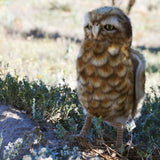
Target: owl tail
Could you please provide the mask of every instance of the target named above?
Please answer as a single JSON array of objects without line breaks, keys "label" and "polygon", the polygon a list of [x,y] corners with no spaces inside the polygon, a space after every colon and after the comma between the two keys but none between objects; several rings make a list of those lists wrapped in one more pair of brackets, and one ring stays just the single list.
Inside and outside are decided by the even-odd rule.
[{"label": "owl tail", "polygon": [[135,106],[132,111],[132,115],[133,119],[135,119],[139,117],[141,115],[141,111],[143,106],[144,97],[142,97],[142,98],[138,100],[139,101],[135,103]]},{"label": "owl tail", "polygon": [[132,49],[131,52],[131,57],[134,69],[134,87],[135,85],[134,90],[135,88],[134,95],[134,105],[132,111],[132,115],[133,119],[138,118],[140,115],[141,110],[143,105],[143,101],[145,96],[145,59],[143,55],[137,51]]}]

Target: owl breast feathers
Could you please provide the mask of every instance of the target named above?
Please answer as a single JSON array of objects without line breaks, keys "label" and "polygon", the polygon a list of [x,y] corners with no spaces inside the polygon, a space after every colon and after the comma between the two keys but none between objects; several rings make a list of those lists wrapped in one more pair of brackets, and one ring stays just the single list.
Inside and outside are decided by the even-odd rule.
[{"label": "owl breast feathers", "polygon": [[90,115],[98,117],[101,116],[103,120],[107,121],[111,123],[119,123],[123,124],[127,120],[130,115],[134,118],[139,114],[142,105],[142,101],[144,96],[145,70],[145,61],[143,55],[138,52],[131,49],[132,33],[131,23],[128,18],[120,9],[113,7],[102,7],[102,8],[94,10],[85,14],[84,31],[84,39],[82,43],[81,48],[77,60],[77,71],[78,91],[79,99],[83,106]]}]

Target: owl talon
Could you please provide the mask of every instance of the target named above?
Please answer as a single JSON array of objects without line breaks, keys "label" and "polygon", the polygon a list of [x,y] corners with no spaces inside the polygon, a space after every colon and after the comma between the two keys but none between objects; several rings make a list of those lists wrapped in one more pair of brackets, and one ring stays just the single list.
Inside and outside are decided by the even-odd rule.
[{"label": "owl talon", "polygon": [[77,141],[82,147],[87,148],[88,148],[89,144],[87,139],[85,135],[83,134],[79,134],[74,136],[75,140],[77,140]]},{"label": "owl talon", "polygon": [[77,134],[79,135],[75,135],[74,138],[80,140],[86,139],[86,135],[82,134]]},{"label": "owl talon", "polygon": [[124,152],[123,147],[123,145],[120,144],[116,145],[116,146],[115,150],[120,153],[122,154]]}]

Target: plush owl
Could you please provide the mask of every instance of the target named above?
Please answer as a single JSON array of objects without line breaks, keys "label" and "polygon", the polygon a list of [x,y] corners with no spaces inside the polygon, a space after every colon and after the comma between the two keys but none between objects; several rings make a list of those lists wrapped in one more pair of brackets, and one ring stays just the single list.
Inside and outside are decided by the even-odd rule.
[{"label": "plush owl", "polygon": [[132,29],[130,21],[128,17],[119,8],[113,7],[102,7],[89,12],[85,14],[84,19],[84,39],[82,42],[79,54],[76,62],[77,66],[77,84],[79,100],[83,106],[87,113],[86,121],[79,136],[81,137],[85,137],[87,133],[93,116],[102,118],[102,120],[107,122],[111,125],[117,128],[117,145],[121,146],[123,139],[123,130],[125,125],[129,118],[135,118],[139,116],[142,107],[142,103],[144,98],[145,70],[145,60],[142,54],[136,51],[131,48],[132,38]]}]

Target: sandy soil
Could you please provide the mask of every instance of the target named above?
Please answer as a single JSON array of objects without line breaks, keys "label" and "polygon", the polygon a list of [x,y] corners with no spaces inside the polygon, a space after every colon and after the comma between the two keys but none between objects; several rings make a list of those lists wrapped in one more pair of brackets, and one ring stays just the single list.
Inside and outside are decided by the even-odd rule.
[{"label": "sandy soil", "polygon": [[[37,137],[37,135],[35,131],[35,128],[39,125],[34,120],[27,115],[21,112],[13,107],[9,106],[0,105],[0,134],[2,131],[3,136],[3,140],[0,152],[0,159],[2,159],[2,153],[5,148],[5,146],[7,146],[9,142],[13,142],[18,138],[24,138],[24,135],[27,134],[28,136],[28,134],[32,135],[33,138]],[[48,146],[52,148],[52,149],[60,147],[66,143],[62,140],[60,140],[57,138],[53,128],[47,124],[40,124],[40,129],[41,135],[43,132],[43,139],[47,139]],[[26,151],[23,151],[27,153],[27,148]]]}]

